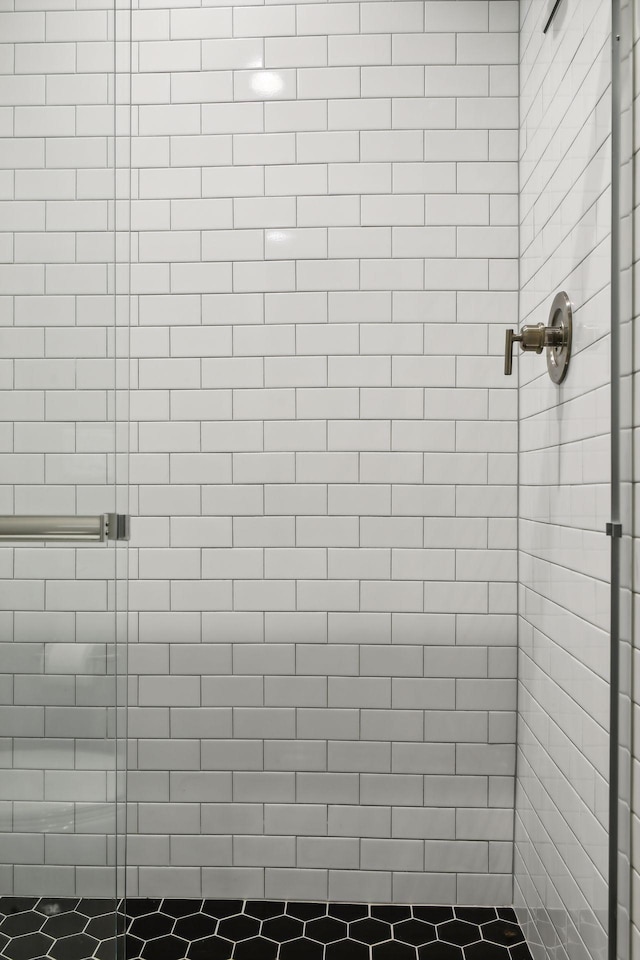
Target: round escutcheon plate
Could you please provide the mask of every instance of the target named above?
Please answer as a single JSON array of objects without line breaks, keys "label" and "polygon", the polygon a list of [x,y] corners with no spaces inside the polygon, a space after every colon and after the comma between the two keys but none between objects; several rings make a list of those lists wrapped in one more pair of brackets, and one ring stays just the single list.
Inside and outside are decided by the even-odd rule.
[{"label": "round escutcheon plate", "polygon": [[548,323],[548,327],[561,330],[562,336],[560,342],[546,348],[547,366],[549,375],[556,384],[561,383],[566,377],[570,360],[572,340],[572,307],[571,302],[566,292],[562,291],[556,295],[551,306]]}]

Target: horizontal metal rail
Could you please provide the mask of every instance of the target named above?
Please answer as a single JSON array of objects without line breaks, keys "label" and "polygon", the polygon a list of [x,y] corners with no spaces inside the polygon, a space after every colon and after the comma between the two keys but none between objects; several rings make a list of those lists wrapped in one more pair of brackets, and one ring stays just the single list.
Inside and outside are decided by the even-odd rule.
[{"label": "horizontal metal rail", "polygon": [[23,542],[61,541],[78,542],[100,542],[110,539],[129,540],[129,517],[121,514],[103,514],[90,516],[22,515],[10,515],[0,516],[0,541]]}]

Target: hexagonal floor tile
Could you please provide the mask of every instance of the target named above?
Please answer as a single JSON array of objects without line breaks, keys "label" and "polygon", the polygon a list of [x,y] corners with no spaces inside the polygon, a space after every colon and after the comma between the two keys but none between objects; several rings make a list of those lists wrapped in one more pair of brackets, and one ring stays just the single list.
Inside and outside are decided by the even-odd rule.
[{"label": "hexagonal floor tile", "polygon": [[46,919],[41,931],[55,939],[66,936],[70,936],[74,934],[81,933],[91,921],[85,916],[76,912],[68,912],[52,916]]},{"label": "hexagonal floor tile", "polygon": [[511,960],[532,960],[532,955],[526,942],[522,942],[509,949]]},{"label": "hexagonal floor tile", "polygon": [[[120,904],[130,923],[125,939],[128,960],[322,960],[531,960],[529,950],[512,908],[419,906],[348,903],[218,900],[136,898]],[[124,916],[115,912],[117,900],[33,898],[0,898],[0,951],[7,960],[39,960],[46,956],[55,960],[116,960],[116,920],[124,922]]]},{"label": "hexagonal floor tile", "polygon": [[369,917],[369,908],[364,904],[335,903],[337,904],[329,904],[328,911],[329,916],[348,922],[352,922]]},{"label": "hexagonal floor tile", "polygon": [[431,924],[415,919],[410,919],[394,925],[394,939],[412,945],[419,946],[430,942],[436,939],[436,928]]},{"label": "hexagonal floor tile", "polygon": [[323,960],[324,952],[324,946],[314,941],[304,938],[300,938],[281,945],[279,956],[280,960],[314,960]]},{"label": "hexagonal floor tile", "polygon": [[482,926],[481,932],[484,939],[494,943],[509,946],[516,944],[524,940],[524,936],[521,929],[518,925],[500,920],[496,920]]},{"label": "hexagonal floor tile", "polygon": [[233,956],[235,960],[275,960],[278,952],[278,944],[270,940],[260,937],[254,937],[237,944]]},{"label": "hexagonal floor tile", "polygon": [[435,924],[439,924],[453,919],[453,908],[441,906],[413,906],[412,911],[415,918]]},{"label": "hexagonal floor tile", "polygon": [[32,933],[14,938],[4,947],[4,955],[12,960],[33,960],[33,958],[38,958],[48,953],[52,948],[54,941],[41,933]]},{"label": "hexagonal floor tile", "polygon": [[370,949],[367,945],[349,940],[343,940],[334,943],[328,944],[325,951],[325,960],[369,960],[370,956]]},{"label": "hexagonal floor tile", "polygon": [[114,938],[103,940],[95,951],[95,956],[96,960],[116,960],[118,940],[114,937]]},{"label": "hexagonal floor tile", "polygon": [[259,932],[260,924],[258,920],[242,914],[221,920],[219,924],[218,932],[221,937],[237,942],[257,936]]},{"label": "hexagonal floor tile", "polygon": [[248,915],[260,920],[264,920],[283,915],[285,911],[285,903],[281,901],[247,901],[244,912]]},{"label": "hexagonal floor tile", "polygon": [[79,898],[41,898],[34,909],[38,912],[48,916],[52,916],[70,912],[75,910],[79,903]]},{"label": "hexagonal floor tile", "polygon": [[338,940],[345,939],[347,935],[347,925],[342,921],[328,917],[324,917],[308,922],[305,927],[305,936],[320,943],[326,944]]},{"label": "hexagonal floor tile", "polygon": [[174,934],[190,941],[200,939],[214,935],[219,921],[215,918],[200,913],[182,917],[176,921],[174,929]]},{"label": "hexagonal floor tile", "polygon": [[479,928],[475,925],[462,920],[454,920],[437,926],[437,930],[439,939],[449,943],[465,946],[480,939]]},{"label": "hexagonal floor tile", "polygon": [[231,941],[216,936],[194,941],[190,945],[186,955],[189,960],[230,960],[233,952],[234,945]]},{"label": "hexagonal floor tile", "polygon": [[394,941],[388,941],[382,944],[377,944],[372,947],[372,956],[373,960],[416,960],[416,947]]},{"label": "hexagonal floor tile", "polygon": [[146,941],[170,934],[173,929],[175,923],[174,919],[163,914],[158,913],[154,913],[134,919],[130,927],[128,932],[137,937]]},{"label": "hexagonal floor tile", "polygon": [[262,935],[279,943],[283,943],[289,940],[295,939],[303,935],[304,925],[301,921],[289,916],[283,915],[264,921],[262,925]]},{"label": "hexagonal floor tile", "polygon": [[418,948],[418,954],[419,960],[463,960],[463,949],[459,946],[439,941],[435,941]]},{"label": "hexagonal floor tile", "polygon": [[380,920],[369,918],[350,924],[349,930],[349,934],[352,939],[367,944],[373,944],[386,941],[391,939],[391,927],[389,923],[385,923]]},{"label": "hexagonal floor tile", "polygon": [[287,903],[286,914],[303,921],[307,921],[326,916],[327,912],[327,903],[306,902],[294,903]]},{"label": "hexagonal floor tile", "polygon": [[470,945],[465,948],[465,960],[509,960],[509,951],[507,947],[486,941],[482,941]]},{"label": "hexagonal floor tile", "polygon": [[124,956],[129,960],[139,957],[144,946],[144,941],[126,934],[125,939],[125,945]]},{"label": "hexagonal floor tile", "polygon": [[124,920],[121,914],[113,913],[92,918],[87,924],[85,933],[99,940],[104,940],[112,938],[118,932],[123,932]]},{"label": "hexagonal floor tile", "polygon": [[393,924],[407,919],[411,917],[411,907],[403,905],[387,904],[377,905],[371,906],[371,917]]},{"label": "hexagonal floor tile", "polygon": [[455,912],[456,918],[477,924],[481,924],[496,919],[496,909],[492,907],[455,907]]},{"label": "hexagonal floor tile", "polygon": [[39,898],[14,897],[8,896],[6,897],[0,897],[0,915],[6,915],[31,910],[35,908]]},{"label": "hexagonal floor tile", "polygon": [[192,914],[199,913],[202,905],[202,900],[198,899],[177,899],[164,898],[158,911],[173,918],[180,918]]},{"label": "hexagonal floor tile", "polygon": [[0,932],[11,938],[26,934],[33,933],[41,929],[45,922],[44,917],[40,914],[33,911],[28,911],[10,915],[4,918],[0,924]]},{"label": "hexagonal floor tile", "polygon": [[137,958],[140,954],[144,946],[144,941],[128,934],[125,937],[125,951],[124,955],[128,960],[132,960],[132,958]]},{"label": "hexagonal floor tile", "polygon": [[202,905],[202,912],[214,917],[220,919],[236,915],[242,912],[243,901],[239,900],[225,900],[205,899]]},{"label": "hexagonal floor tile", "polygon": [[55,941],[53,945],[49,950],[50,955],[57,960],[85,960],[92,957],[98,945],[97,940],[82,933],[62,938]]},{"label": "hexagonal floor tile", "polygon": [[[158,912],[161,904],[161,899],[135,898],[126,901],[124,905],[124,913],[129,917],[138,917]],[[79,911],[85,913],[84,905],[87,901],[82,901]]]},{"label": "hexagonal floor tile", "polygon": [[186,956],[189,945],[184,939],[173,936],[165,936],[146,943],[142,951],[141,956],[146,960],[181,960]]},{"label": "hexagonal floor tile", "polygon": [[[79,901],[77,911],[89,917],[93,917],[108,914],[115,912],[116,906],[116,901],[110,898],[96,899],[83,899]],[[159,903],[159,901],[154,902]]]}]

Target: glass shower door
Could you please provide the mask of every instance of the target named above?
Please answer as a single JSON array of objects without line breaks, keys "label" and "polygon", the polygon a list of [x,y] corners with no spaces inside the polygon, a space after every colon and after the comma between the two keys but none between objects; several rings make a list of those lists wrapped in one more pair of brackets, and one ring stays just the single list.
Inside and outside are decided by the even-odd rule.
[{"label": "glass shower door", "polygon": [[612,179],[612,49],[617,34],[610,4],[555,4],[552,23],[544,19],[547,5],[539,4],[522,20],[520,36],[521,161],[520,166],[520,323],[546,322],[556,293],[566,291],[573,305],[572,361],[566,380],[556,385],[539,366],[523,356],[519,371],[519,607],[518,771],[516,797],[515,901],[534,955],[605,957],[613,939],[609,898],[616,878],[608,857],[614,829],[609,795],[615,780],[610,760],[617,739],[610,708],[616,703],[615,666],[610,655],[616,636],[611,615],[612,541],[604,531],[618,519],[613,502],[617,480],[612,465],[612,356],[615,283],[611,196],[617,185],[617,170]]},{"label": "glass shower door", "polygon": [[119,744],[123,734],[120,689],[126,571],[126,530],[114,515],[126,513],[126,335],[126,298],[115,269],[126,259],[126,234],[116,222],[117,185],[114,11],[104,2],[77,9],[73,3],[34,3],[0,11],[0,639],[0,943],[8,958],[115,956],[115,902],[121,892],[118,796],[122,789]]}]

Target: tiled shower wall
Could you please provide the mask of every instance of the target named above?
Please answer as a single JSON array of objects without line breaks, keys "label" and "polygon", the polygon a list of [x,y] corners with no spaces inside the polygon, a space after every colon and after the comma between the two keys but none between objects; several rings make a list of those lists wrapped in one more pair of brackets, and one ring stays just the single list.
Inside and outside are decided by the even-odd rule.
[{"label": "tiled shower wall", "polygon": [[516,389],[501,373],[504,324],[517,321],[517,3],[512,0],[418,0],[193,7],[153,0],[134,12],[134,283],[133,480],[134,496],[131,674],[130,875],[132,893],[489,903],[510,901],[515,705]]},{"label": "tiled shower wall", "polygon": [[[516,389],[502,374],[502,333],[517,311],[517,9],[516,0],[406,0],[193,8],[174,1],[133,10],[133,166],[132,495],[131,669],[130,893],[503,903],[511,900],[515,703]],[[113,194],[110,20],[100,9],[77,10],[59,0],[56,10],[2,13],[2,150],[6,265],[0,266],[12,400],[4,476],[16,482],[3,512],[101,512],[110,506],[108,395],[113,373],[107,262],[114,256],[108,200]],[[18,550],[2,556],[6,636],[14,639],[2,692],[7,702],[2,799],[5,893],[111,894],[107,759],[100,754],[112,692],[106,644],[113,638],[104,550]]]},{"label": "tiled shower wall", "polygon": [[516,801],[516,900],[535,956],[597,957],[606,955],[609,722],[609,542],[603,532],[610,517],[610,360],[611,98],[611,6],[594,0],[567,0],[559,8],[553,27],[545,36],[541,30],[548,5],[542,0],[521,3],[521,129],[520,162],[521,322],[545,322],[555,292],[565,289],[575,305],[574,353],[566,382],[557,387],[548,379],[544,362],[532,355],[520,359],[520,624],[518,778]]}]

